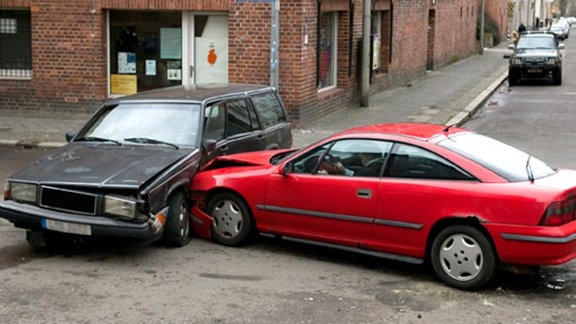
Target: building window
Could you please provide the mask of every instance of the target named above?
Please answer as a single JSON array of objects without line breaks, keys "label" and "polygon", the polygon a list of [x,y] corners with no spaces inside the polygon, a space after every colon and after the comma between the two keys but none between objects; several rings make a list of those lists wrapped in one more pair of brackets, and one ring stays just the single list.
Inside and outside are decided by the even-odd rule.
[{"label": "building window", "polygon": [[338,12],[326,12],[320,14],[319,27],[318,61],[318,90],[336,87],[337,55],[337,24]]},{"label": "building window", "polygon": [[382,27],[382,18],[381,11],[372,11],[371,20],[371,74],[380,73],[381,57]]},{"label": "building window", "polygon": [[109,12],[110,68],[110,95],[124,95],[151,89],[182,84],[182,12],[118,11]]},{"label": "building window", "polygon": [[0,77],[5,78],[28,78],[32,77],[31,26],[30,11],[26,10],[0,10]]}]

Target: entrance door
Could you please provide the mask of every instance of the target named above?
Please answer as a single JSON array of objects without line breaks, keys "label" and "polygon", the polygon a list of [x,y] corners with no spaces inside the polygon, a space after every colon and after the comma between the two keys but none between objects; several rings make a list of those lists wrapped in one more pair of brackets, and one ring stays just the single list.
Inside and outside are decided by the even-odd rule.
[{"label": "entrance door", "polygon": [[188,83],[224,83],[228,82],[228,17],[224,15],[209,15],[205,14],[189,13],[188,18],[190,30],[188,41],[188,52],[190,65],[188,73],[189,77]]}]

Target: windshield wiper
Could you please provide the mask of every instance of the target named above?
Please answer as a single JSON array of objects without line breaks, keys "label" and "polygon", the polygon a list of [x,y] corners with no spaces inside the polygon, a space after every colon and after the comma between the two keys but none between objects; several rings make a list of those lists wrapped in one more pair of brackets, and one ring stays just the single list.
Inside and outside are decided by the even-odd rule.
[{"label": "windshield wiper", "polygon": [[110,142],[114,143],[118,145],[122,145],[123,144],[119,141],[112,139],[98,137],[90,136],[86,136],[88,137],[84,137],[75,139],[75,141],[83,141],[102,142]]},{"label": "windshield wiper", "polygon": [[528,179],[530,182],[534,182],[534,177],[533,172],[531,168],[530,164],[532,157],[533,156],[529,154],[526,163],[526,170],[528,178]]},{"label": "windshield wiper", "polygon": [[154,139],[142,137],[135,137],[133,138],[126,138],[123,140],[130,142],[145,144],[156,144],[167,145],[179,150],[179,146],[175,144]]}]

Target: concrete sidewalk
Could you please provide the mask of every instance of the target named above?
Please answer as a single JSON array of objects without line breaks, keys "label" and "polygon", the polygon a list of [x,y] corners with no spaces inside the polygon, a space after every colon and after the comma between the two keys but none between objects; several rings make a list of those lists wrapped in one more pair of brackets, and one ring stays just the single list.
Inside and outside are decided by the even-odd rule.
[{"label": "concrete sidewalk", "polygon": [[[504,41],[497,47],[486,49],[483,55],[476,55],[431,72],[407,85],[375,94],[369,98],[370,107],[352,107],[332,114],[314,122],[304,124],[294,130],[294,147],[300,147],[349,127],[366,124],[388,122],[424,122],[461,125],[471,116],[500,85],[507,77],[507,62],[502,55],[510,51],[507,47],[508,42]],[[65,132],[70,131],[77,131],[91,115],[86,113],[50,114],[32,113],[28,115],[10,115],[0,110],[0,145],[15,145],[31,147],[57,147],[65,144]]]}]

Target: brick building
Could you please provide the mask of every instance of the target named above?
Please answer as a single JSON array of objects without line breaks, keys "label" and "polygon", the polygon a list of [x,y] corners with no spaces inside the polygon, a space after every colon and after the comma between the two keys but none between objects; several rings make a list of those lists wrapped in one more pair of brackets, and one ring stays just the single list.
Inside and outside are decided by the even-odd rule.
[{"label": "brick building", "polygon": [[[361,67],[363,0],[30,0],[0,0],[0,109],[19,113],[29,111],[92,111],[108,98],[170,85],[206,82],[238,82],[276,84],[295,122],[304,122],[351,105],[359,105]],[[371,32],[370,93],[406,83],[434,69],[461,59],[477,52],[476,26],[480,10],[480,0],[371,0]],[[493,5],[499,22],[506,12],[504,1],[485,0]],[[499,1],[504,4],[503,12],[498,5]]]}]

